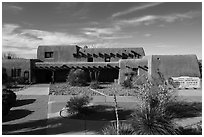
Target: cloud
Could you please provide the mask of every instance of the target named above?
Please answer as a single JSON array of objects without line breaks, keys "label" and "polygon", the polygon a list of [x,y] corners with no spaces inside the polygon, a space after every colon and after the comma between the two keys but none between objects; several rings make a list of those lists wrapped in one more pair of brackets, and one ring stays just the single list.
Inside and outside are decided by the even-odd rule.
[{"label": "cloud", "polygon": [[89,42],[92,40],[83,37],[66,33],[58,32],[52,32],[40,30],[24,29],[22,29],[19,25],[13,24],[5,24],[3,25],[2,34],[2,41],[3,49],[2,47],[3,52],[11,51],[15,53],[21,55],[19,54],[35,53],[38,46],[41,45],[63,45],[76,44],[85,42]]},{"label": "cloud", "polygon": [[113,14],[112,17],[117,17],[131,13],[137,11],[146,9],[152,7],[162,4],[160,3],[147,3],[149,4],[145,4],[138,6],[133,7],[123,11],[119,12]]},{"label": "cloud", "polygon": [[149,37],[153,35],[148,33],[143,35],[146,37]]},{"label": "cloud", "polygon": [[166,15],[148,15],[140,17],[130,19],[126,20],[121,20],[117,21],[117,23],[115,24],[122,25],[138,25],[142,24],[149,25],[155,23],[157,21],[162,21],[170,23],[173,22],[177,21],[181,21],[185,19],[192,19],[192,18],[197,16],[201,13],[200,12],[194,11],[189,11],[191,12],[182,13],[178,13]]},{"label": "cloud", "polygon": [[125,35],[123,36],[112,36],[102,37],[102,39],[109,40],[122,39],[126,39],[134,37],[130,35]]},{"label": "cloud", "polygon": [[103,35],[111,35],[121,30],[122,29],[118,26],[113,26],[115,27],[100,28],[95,28],[97,27],[91,28],[83,28],[84,34],[91,36],[99,37]]},{"label": "cloud", "polygon": [[12,11],[10,12],[16,13],[23,10],[23,8],[19,6],[15,5],[12,3],[2,3],[2,9],[8,11]]}]

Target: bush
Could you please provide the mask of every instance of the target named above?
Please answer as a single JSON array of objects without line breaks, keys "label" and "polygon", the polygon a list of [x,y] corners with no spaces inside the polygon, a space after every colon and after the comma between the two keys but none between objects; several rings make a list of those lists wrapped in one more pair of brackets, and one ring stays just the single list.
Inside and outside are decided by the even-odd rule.
[{"label": "bush", "polygon": [[[119,123],[119,135],[133,135],[135,134],[134,130],[130,124],[123,123]],[[116,132],[117,126],[116,128],[116,123],[114,123],[116,122],[112,123],[104,128],[103,127],[102,134],[105,135],[117,135],[117,130]]]},{"label": "bush", "polygon": [[94,89],[98,89],[101,88],[98,81],[92,81],[90,84],[90,88]]},{"label": "bush", "polygon": [[202,121],[201,121],[197,123],[192,125],[189,127],[190,126],[186,127],[179,127],[180,131],[180,134],[183,135],[202,135]]},{"label": "bush", "polygon": [[126,79],[122,84],[123,87],[126,88],[132,88],[133,86],[132,81],[130,79]]},{"label": "bush", "polygon": [[75,69],[77,70],[73,69],[71,70],[70,71],[67,77],[67,80],[66,80],[68,83],[69,84],[72,86],[83,86],[87,85],[87,75],[84,70],[80,69]]},{"label": "bush", "polygon": [[135,111],[132,115],[132,120],[131,118],[132,125],[136,133],[136,134],[143,135],[173,135],[178,134],[178,130],[174,123],[171,118],[173,118],[171,113],[168,113],[167,108],[168,104],[171,104],[175,99],[174,95],[174,90],[169,88],[165,83],[158,85],[158,83],[154,81],[152,82],[148,80],[146,80],[146,82],[142,85],[138,86],[139,96],[142,102],[140,108]]},{"label": "bush", "polygon": [[86,114],[88,110],[87,106],[90,102],[92,99],[91,97],[84,95],[80,96],[77,96],[70,98],[71,99],[67,102],[66,107],[69,108],[69,112],[71,113],[80,114]]},{"label": "bush", "polygon": [[2,105],[3,115],[7,115],[10,109],[15,105],[16,101],[16,94],[12,91],[7,89],[3,89],[2,94]]}]

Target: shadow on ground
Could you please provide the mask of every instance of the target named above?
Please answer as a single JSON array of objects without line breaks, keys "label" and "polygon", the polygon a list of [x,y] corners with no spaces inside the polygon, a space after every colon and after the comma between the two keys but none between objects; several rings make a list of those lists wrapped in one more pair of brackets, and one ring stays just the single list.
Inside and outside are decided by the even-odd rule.
[{"label": "shadow on ground", "polygon": [[[115,114],[114,107],[110,106],[99,105],[96,107],[97,106],[94,107],[95,111],[94,113],[90,113],[85,117],[81,115],[78,115],[72,116],[68,118],[64,118],[58,117],[48,119],[50,120],[45,119],[26,122],[23,123],[13,124],[2,125],[3,134],[12,134],[16,135],[20,134],[25,135],[34,135],[59,134],[79,132],[84,132],[85,130],[90,131],[95,133],[99,133],[103,127],[109,123],[111,121],[116,119]],[[119,117],[119,119],[122,120],[128,119],[128,118],[132,112],[131,110],[125,110],[121,109],[118,111]]]},{"label": "shadow on ground", "polygon": [[16,135],[44,135],[46,134],[46,131],[47,119],[42,119],[44,120],[38,120],[26,122],[23,123],[13,124],[2,125],[2,133],[3,135],[7,135],[11,134]]},{"label": "shadow on ground", "polygon": [[[94,120],[98,121],[102,120],[103,122],[103,120],[108,121],[116,120],[115,112],[115,108],[113,106],[103,105],[96,105],[98,106],[88,107],[90,108],[83,110],[85,111],[81,113],[83,114],[79,114],[69,117],[70,119],[74,119],[85,120],[83,119],[90,120]],[[130,118],[130,116],[133,111],[134,110],[120,109],[119,107],[118,111],[118,115],[120,120],[125,120],[129,118]]]},{"label": "shadow on ground", "polygon": [[31,114],[32,113],[34,112],[29,110],[23,109],[17,109],[15,110],[10,110],[9,114],[6,116],[2,117],[2,121],[5,122],[11,121],[23,118]]},{"label": "shadow on ground", "polygon": [[17,100],[17,101],[14,107],[17,107],[26,105],[34,103],[36,100],[37,99],[20,99],[22,100]]},{"label": "shadow on ground", "polygon": [[201,116],[202,114],[202,102],[186,102],[180,101],[182,102],[178,102],[170,103],[172,104],[167,107],[167,111],[171,114],[173,114],[173,117],[176,118],[187,118]]}]

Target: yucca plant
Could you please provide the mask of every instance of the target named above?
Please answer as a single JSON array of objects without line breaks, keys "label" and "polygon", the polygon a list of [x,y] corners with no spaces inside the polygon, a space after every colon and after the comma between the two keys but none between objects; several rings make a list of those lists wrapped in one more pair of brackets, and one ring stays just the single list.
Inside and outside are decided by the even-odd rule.
[{"label": "yucca plant", "polygon": [[171,114],[167,112],[167,108],[168,104],[175,100],[173,95],[174,91],[174,90],[169,87],[165,81],[162,85],[160,81],[159,85],[155,80],[153,81],[149,81],[146,77],[146,82],[141,85],[137,86],[138,88],[139,94],[140,92],[139,97],[142,103],[141,102],[141,107],[136,109],[136,110],[132,115],[132,120],[131,118],[132,125],[137,135],[173,135],[178,134],[178,130],[176,126],[172,120],[172,116]]},{"label": "yucca plant", "polygon": [[[124,123],[119,123],[119,135],[134,135],[135,133],[134,129],[133,128],[130,124]],[[104,128],[103,127],[102,134],[105,135],[117,135],[117,126],[116,122],[114,122],[112,123]]]}]

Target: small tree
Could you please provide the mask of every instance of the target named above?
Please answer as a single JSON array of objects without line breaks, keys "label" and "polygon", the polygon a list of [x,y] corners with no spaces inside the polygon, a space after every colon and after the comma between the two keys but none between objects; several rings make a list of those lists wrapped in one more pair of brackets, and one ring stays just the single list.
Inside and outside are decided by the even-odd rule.
[{"label": "small tree", "polygon": [[67,77],[67,81],[69,85],[70,84],[72,86],[83,86],[87,85],[87,75],[84,70],[80,69],[71,69]]},{"label": "small tree", "polygon": [[2,59],[11,59],[18,58],[16,54],[11,52],[7,52],[2,54]]}]

